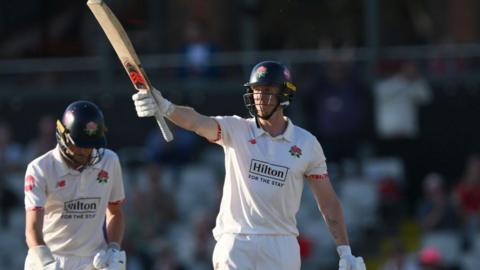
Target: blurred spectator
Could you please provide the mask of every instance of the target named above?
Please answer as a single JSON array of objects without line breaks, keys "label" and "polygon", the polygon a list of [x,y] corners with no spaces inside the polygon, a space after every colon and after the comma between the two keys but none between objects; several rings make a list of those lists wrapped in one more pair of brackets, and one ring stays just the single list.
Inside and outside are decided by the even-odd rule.
[{"label": "blurred spectator", "polygon": [[458,185],[455,187],[454,196],[458,211],[463,223],[464,240],[465,248],[468,249],[471,247],[471,243],[479,231],[480,221],[480,155],[476,154],[469,156],[467,161],[464,174]]},{"label": "blurred spectator", "polygon": [[364,103],[364,98],[362,94],[362,87],[357,76],[356,71],[351,60],[351,55],[337,52],[333,52],[333,58],[328,62],[321,66],[320,73],[315,76],[317,79],[313,86],[311,96],[307,99],[309,111],[314,113],[310,123],[323,146],[330,160],[335,161],[353,155],[360,138],[361,129],[364,125],[363,112]]},{"label": "blurred spectator", "polygon": [[181,53],[183,56],[183,64],[180,70],[180,76],[183,78],[211,78],[217,76],[217,70],[211,63],[211,57],[217,50],[216,46],[207,35],[208,32],[205,25],[194,21],[186,22],[185,33],[185,41],[181,48]]},{"label": "blurred spectator", "polygon": [[12,130],[10,126],[7,122],[0,120],[0,172],[7,173],[14,172],[20,170],[24,166],[22,149],[20,145],[16,143],[12,140]]},{"label": "blurred spectator", "polygon": [[421,78],[416,65],[413,61],[404,62],[399,72],[393,76],[377,83],[374,89],[376,127],[378,136],[382,139],[412,139],[417,137],[418,133],[418,120],[417,105],[425,104],[432,99],[432,95],[430,87],[427,81]]},{"label": "blurred spectator", "polygon": [[456,229],[457,223],[457,218],[452,204],[450,200],[450,196],[445,192],[444,181],[442,176],[437,173],[430,173],[425,178],[423,182],[423,197],[417,208],[417,216],[419,223],[424,231],[427,232],[437,230],[443,230]]},{"label": "blurred spectator", "polygon": [[[418,158],[414,153],[418,153],[418,140],[420,140],[419,125],[418,105],[425,104],[432,100],[432,93],[428,82],[420,76],[416,63],[412,61],[405,61],[400,66],[400,70],[393,76],[376,83],[373,94],[375,107],[375,119],[377,138],[376,148],[378,156],[392,156],[401,158],[404,163],[406,179],[405,189],[410,196],[419,192],[413,188],[418,181],[424,176],[419,173]],[[414,209],[413,200],[408,200],[409,208]]]},{"label": "blurred spectator", "polygon": [[56,144],[55,129],[55,119],[50,115],[45,115],[40,118],[37,124],[37,136],[30,141],[27,146],[25,155],[26,157],[26,161],[29,162],[33,160],[34,158],[39,156],[44,153],[48,152],[49,150],[54,148]]}]

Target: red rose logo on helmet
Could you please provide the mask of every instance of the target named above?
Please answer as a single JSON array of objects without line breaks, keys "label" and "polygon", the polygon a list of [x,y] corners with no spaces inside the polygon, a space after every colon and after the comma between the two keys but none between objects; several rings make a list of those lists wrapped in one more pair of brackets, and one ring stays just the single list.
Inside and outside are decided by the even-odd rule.
[{"label": "red rose logo on helmet", "polygon": [[294,157],[300,158],[301,154],[302,156],[302,150],[297,146],[295,145],[290,148],[289,152],[291,155],[292,156],[296,156]]},{"label": "red rose logo on helmet", "polygon": [[103,170],[101,170],[98,174],[97,179],[98,183],[105,184],[107,183],[109,176],[107,171]]},{"label": "red rose logo on helmet", "polygon": [[97,123],[96,123],[92,121],[86,124],[86,128],[83,130],[90,136],[94,135],[97,131],[98,127]]},{"label": "red rose logo on helmet", "polygon": [[257,69],[256,74],[257,78],[261,78],[265,76],[267,72],[267,68],[265,66],[261,66]]}]

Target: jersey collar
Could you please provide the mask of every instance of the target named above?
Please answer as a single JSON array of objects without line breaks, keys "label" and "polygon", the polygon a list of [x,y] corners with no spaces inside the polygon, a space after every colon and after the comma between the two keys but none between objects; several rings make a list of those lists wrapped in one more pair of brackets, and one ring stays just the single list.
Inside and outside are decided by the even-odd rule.
[{"label": "jersey collar", "polygon": [[[70,173],[75,174],[79,174],[80,172],[69,167],[66,163],[62,158],[60,152],[60,146],[57,144],[56,148],[53,151],[53,155],[56,162],[55,166],[57,174],[60,176],[64,176]],[[92,167],[96,169],[101,169],[101,165],[99,164],[102,162],[99,162],[90,167]],[[96,152],[96,149],[92,150]]]},{"label": "jersey collar", "polygon": [[68,166],[64,160],[62,158],[60,152],[60,146],[57,144],[56,148],[53,151],[53,156],[56,162],[55,167],[56,171],[58,176],[64,176],[66,175],[72,171]]},{"label": "jersey collar", "polygon": [[[294,128],[293,124],[289,118],[287,118],[288,121],[286,131],[285,129],[284,133],[272,138],[275,139],[279,140],[281,139],[285,139],[286,141],[293,142],[294,138]],[[258,138],[264,135],[270,136],[265,130],[260,127],[257,127],[256,123],[254,118],[251,118],[250,124],[252,131],[253,129],[253,134],[255,138]]]}]

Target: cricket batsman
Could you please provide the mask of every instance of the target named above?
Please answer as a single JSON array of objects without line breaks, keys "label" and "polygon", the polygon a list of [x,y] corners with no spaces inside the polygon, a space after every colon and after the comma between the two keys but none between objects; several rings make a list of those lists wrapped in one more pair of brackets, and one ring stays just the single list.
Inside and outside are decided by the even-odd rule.
[{"label": "cricket batsman", "polygon": [[124,231],[124,218],[121,204],[124,199],[124,191],[121,167],[118,156],[111,150],[106,149],[106,129],[103,113],[95,104],[87,101],[75,101],[67,107],[61,120],[57,120],[56,127],[57,146],[53,149],[29,163],[26,171],[24,188],[26,216],[25,237],[29,249],[25,262],[25,270],[91,270],[95,269],[122,270],[126,269],[126,254],[120,247]]},{"label": "cricket batsman", "polygon": [[139,117],[150,117],[159,112],[180,127],[192,131],[223,148],[225,155],[225,178],[221,203],[213,234],[217,242],[213,254],[212,262],[215,270],[299,270],[301,266],[299,245],[297,240],[298,232],[295,216],[299,209],[304,182],[308,183],[315,197],[318,206],[337,246],[340,270],[365,270],[363,259],[352,255],[344,220],[342,208],[328,176],[326,161],[321,145],[311,133],[295,125],[284,113],[284,109],[289,106],[296,91],[289,69],[281,63],[273,61],[263,61],[253,67],[249,81],[245,84],[246,92],[243,96],[245,106],[252,117],[227,116],[207,117],[188,107],[175,105],[163,97],[158,90],[152,91],[155,99],[148,93],[141,91],[132,96]]}]

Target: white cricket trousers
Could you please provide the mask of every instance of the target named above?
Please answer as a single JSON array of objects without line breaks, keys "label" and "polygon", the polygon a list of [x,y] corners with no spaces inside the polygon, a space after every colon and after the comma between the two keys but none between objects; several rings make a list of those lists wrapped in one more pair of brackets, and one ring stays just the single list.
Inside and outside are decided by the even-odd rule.
[{"label": "white cricket trousers", "polygon": [[[53,254],[56,261],[60,262],[61,269],[68,270],[95,270],[92,264],[94,256],[85,257],[73,256],[61,256]],[[34,264],[33,258],[29,253],[26,258],[25,263],[24,270],[39,270],[39,267]]]},{"label": "white cricket trousers", "polygon": [[212,259],[214,270],[229,270],[233,269],[248,270],[300,270],[301,264],[299,245],[296,236],[276,235],[253,235],[231,234],[224,234],[217,242],[215,246]]}]

